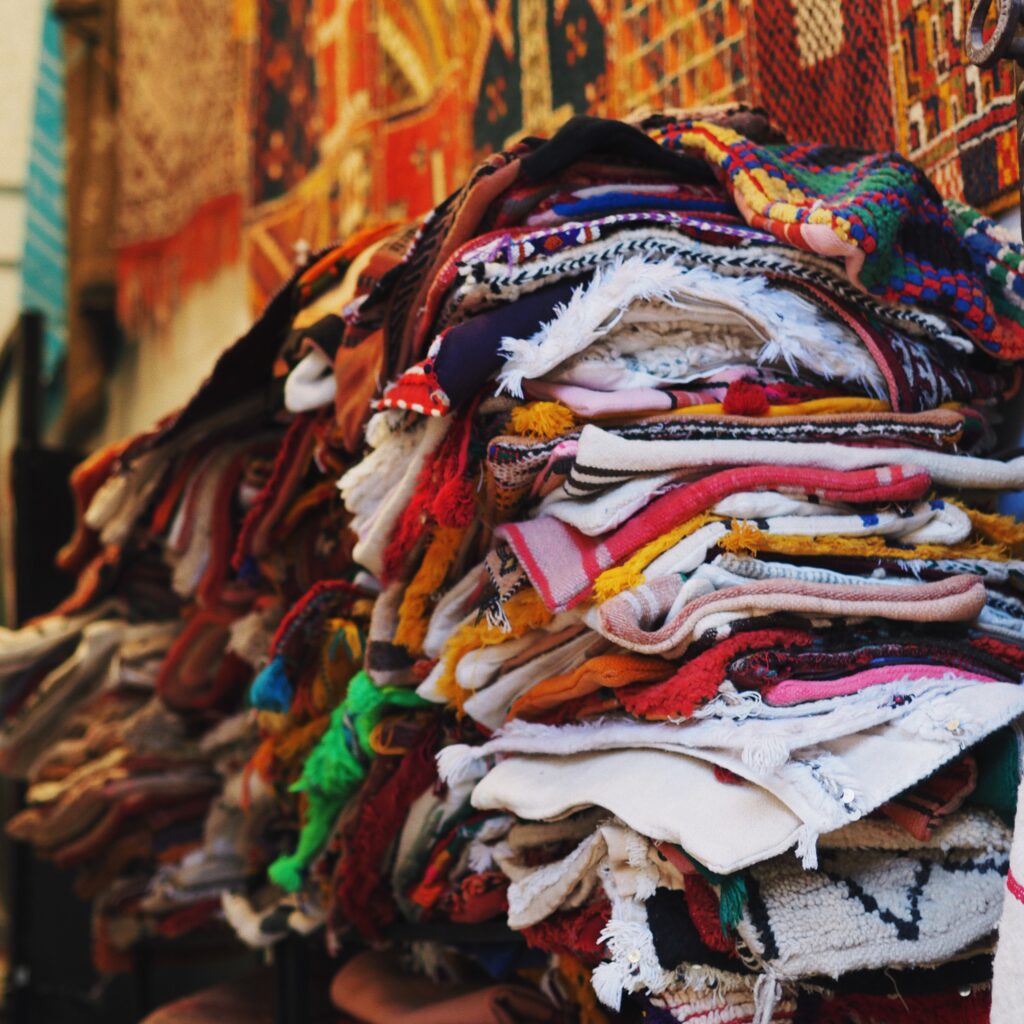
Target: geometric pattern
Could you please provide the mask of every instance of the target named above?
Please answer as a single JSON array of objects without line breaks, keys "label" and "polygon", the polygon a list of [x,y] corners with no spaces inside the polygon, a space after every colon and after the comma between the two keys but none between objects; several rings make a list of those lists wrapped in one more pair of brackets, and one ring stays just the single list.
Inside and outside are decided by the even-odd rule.
[{"label": "geometric pattern", "polygon": [[252,297],[257,307],[276,290],[300,240],[314,249],[340,239],[357,227],[419,216],[455,189],[480,159],[522,134],[548,134],[574,112],[621,117],[640,107],[667,108],[739,102],[763,106],[792,142],[812,137],[843,147],[900,151],[924,167],[944,194],[993,211],[1016,202],[1017,165],[1012,72],[1002,67],[986,72],[964,63],[964,23],[968,4],[941,0],[255,0],[258,12],[249,114],[254,149],[246,236]]}]

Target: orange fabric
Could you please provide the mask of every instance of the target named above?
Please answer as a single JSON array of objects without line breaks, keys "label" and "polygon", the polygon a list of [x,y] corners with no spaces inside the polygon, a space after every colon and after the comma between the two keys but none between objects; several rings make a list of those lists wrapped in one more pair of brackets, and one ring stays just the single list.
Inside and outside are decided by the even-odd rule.
[{"label": "orange fabric", "polygon": [[508,718],[532,719],[569,700],[585,696],[603,688],[616,688],[624,685],[662,682],[672,676],[675,667],[662,659],[623,653],[613,653],[593,657],[574,670],[544,680],[536,684],[513,703]]},{"label": "orange fabric", "polygon": [[94,496],[110,476],[119,459],[134,439],[128,438],[108,444],[92,454],[76,466],[72,472],[69,482],[75,506],[75,529],[72,537],[56,556],[56,564],[64,571],[70,573],[80,572],[95,553],[97,545],[97,534],[85,524],[84,517],[87,509]]},{"label": "orange fabric", "polygon": [[370,402],[377,393],[383,378],[385,362],[384,333],[379,329],[354,346],[340,349],[335,359],[334,370],[337,386],[335,402],[335,418],[341,442],[348,451],[355,452],[361,443],[363,426],[370,413]]},{"label": "orange fabric", "polygon": [[311,290],[325,274],[343,277],[349,264],[368,247],[404,226],[395,221],[389,221],[379,225],[364,228],[347,237],[345,241],[325,254],[306,269],[295,284],[297,297],[300,307],[309,301]]}]

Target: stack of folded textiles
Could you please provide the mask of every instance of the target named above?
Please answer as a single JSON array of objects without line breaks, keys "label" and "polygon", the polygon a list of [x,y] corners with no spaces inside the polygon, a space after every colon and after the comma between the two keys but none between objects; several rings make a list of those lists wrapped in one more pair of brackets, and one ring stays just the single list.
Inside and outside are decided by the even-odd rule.
[{"label": "stack of folded textiles", "polygon": [[[83,478],[79,493],[94,533],[93,593],[10,643],[9,692],[39,692],[88,644],[151,652],[156,698],[135,683],[74,685],[76,704],[26,732],[48,736],[44,753],[12,745],[42,787],[28,816],[40,847],[53,850],[66,778],[103,770],[100,753],[149,758],[179,786],[224,781],[189,855],[144,874],[138,906],[156,914],[195,893],[221,892],[224,915],[251,945],[323,925],[331,950],[379,946],[348,961],[331,988],[337,1008],[356,1021],[648,1020],[698,1024],[984,1022],[1012,1020],[1012,963],[992,967],[1009,872],[1020,765],[1015,724],[1024,714],[1024,528],[995,509],[1000,493],[1024,488],[1024,458],[995,458],[1001,404],[1016,392],[1024,346],[1023,252],[976,212],[945,203],[921,172],[898,157],[783,143],[758,111],[737,110],[629,123],[575,118],[550,140],[529,139],[485,162],[462,188],[418,224],[364,233],[319,257],[289,283],[182,414]],[[1009,895],[1003,951],[1024,942]],[[108,745],[80,743],[111,708]],[[148,731],[125,728],[148,715],[161,719]]]}]

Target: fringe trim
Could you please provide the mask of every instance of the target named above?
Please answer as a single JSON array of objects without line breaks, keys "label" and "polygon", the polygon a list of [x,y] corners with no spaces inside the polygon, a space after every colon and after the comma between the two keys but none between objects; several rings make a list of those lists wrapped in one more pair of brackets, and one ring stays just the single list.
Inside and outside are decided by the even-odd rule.
[{"label": "fringe trim", "polygon": [[702,513],[683,524],[665,533],[642,547],[620,565],[606,570],[597,577],[593,590],[596,603],[602,603],[622,592],[632,589],[646,582],[643,570],[656,558],[699,529],[711,523],[724,521],[724,517],[707,513]]},{"label": "fringe trim", "polygon": [[922,544],[911,547],[891,547],[883,536],[848,537],[829,535],[814,536],[800,535],[777,535],[762,531],[751,522],[733,520],[730,531],[717,540],[717,544],[722,551],[739,555],[753,555],[759,553],[794,555],[819,555],[828,554],[855,557],[889,558],[903,560],[975,559],[1005,561],[1009,559],[1009,553],[1003,544],[992,544],[978,539],[950,545]]},{"label": "fringe trim", "polygon": [[1024,523],[1019,522],[1012,516],[993,513],[985,513],[969,507],[958,501],[946,498],[947,503],[961,509],[968,517],[975,532],[984,539],[1005,546],[1015,557],[1024,554]]},{"label": "fringe trim", "polygon": [[173,234],[163,239],[143,241],[117,247],[117,311],[119,321],[130,335],[136,335],[148,327],[161,327],[169,321],[174,308],[190,288],[213,277],[220,270],[237,262],[241,252],[243,200],[240,194],[230,194],[209,200],[198,208],[189,221]]},{"label": "fringe trim", "polygon": [[[850,331],[824,318],[812,305],[797,296],[753,278],[730,278],[705,268],[683,268],[673,262],[628,258],[598,270],[589,284],[577,287],[568,302],[555,307],[553,319],[528,339],[503,338],[500,351],[507,361],[498,376],[499,390],[521,398],[524,379],[536,379],[583,352],[616,329],[635,306],[659,304],[677,310],[698,324],[706,305],[717,300],[740,321],[747,320],[739,329],[759,342],[758,363],[780,360],[794,373],[803,365],[823,376],[854,380],[880,399],[884,394],[883,382],[874,358]],[[693,297],[700,296],[700,305],[694,305]]]},{"label": "fringe trim", "polygon": [[550,440],[571,432],[577,425],[576,417],[568,407],[557,401],[538,401],[512,408],[509,423],[512,433],[517,435],[537,438],[543,440]]}]

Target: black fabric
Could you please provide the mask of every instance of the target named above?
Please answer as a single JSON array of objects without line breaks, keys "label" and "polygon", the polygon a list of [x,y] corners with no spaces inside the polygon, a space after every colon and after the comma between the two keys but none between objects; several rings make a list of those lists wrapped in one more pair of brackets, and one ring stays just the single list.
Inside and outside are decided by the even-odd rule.
[{"label": "black fabric", "polygon": [[327,358],[333,362],[341,343],[345,328],[345,324],[341,317],[335,314],[328,314],[309,326],[298,332],[300,339],[311,341]]},{"label": "black fabric", "polygon": [[991,981],[992,975],[992,958],[986,954],[968,958],[949,961],[935,968],[913,968],[882,971],[852,971],[844,973],[839,979],[824,977],[805,978],[806,984],[843,994],[895,996],[901,993],[908,996],[919,996],[947,992]]},{"label": "black fabric", "polygon": [[744,972],[745,968],[740,961],[708,948],[703,942],[690,916],[684,894],[677,890],[658,888],[645,905],[649,926],[658,960],[664,970],[671,971],[683,964],[701,964],[724,970]]},{"label": "black fabric", "polygon": [[717,180],[706,161],[666,150],[639,129],[622,122],[587,116],[578,116],[569,120],[551,139],[541,143],[533,152],[522,158],[520,175],[528,181],[535,182],[556,174],[584,158],[602,158],[663,170],[689,181],[712,184]]}]

